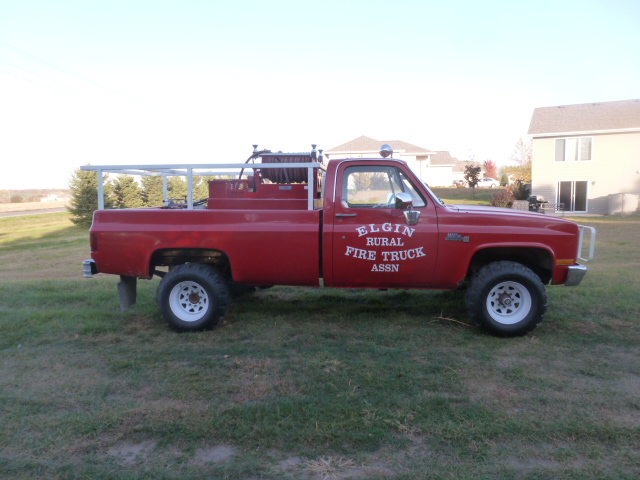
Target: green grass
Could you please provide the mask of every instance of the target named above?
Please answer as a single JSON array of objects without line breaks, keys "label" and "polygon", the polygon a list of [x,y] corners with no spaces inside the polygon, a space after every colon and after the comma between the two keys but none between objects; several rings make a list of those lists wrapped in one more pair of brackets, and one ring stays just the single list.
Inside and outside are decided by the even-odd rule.
[{"label": "green grass", "polygon": [[[332,290],[277,287],[237,299],[223,323],[215,331],[176,335],[165,326],[155,307],[156,281],[140,281],[138,304],[126,312],[119,312],[114,276],[83,280],[78,259],[88,258],[86,232],[69,225],[62,213],[0,221],[0,478],[95,479],[313,479],[317,478],[418,479],[637,479],[640,475],[640,335],[638,297],[640,282],[640,216],[579,219],[599,230],[596,257],[583,284],[577,288],[549,287],[550,309],[541,326],[526,338],[497,339],[469,326],[459,292]],[[61,275],[42,275],[49,257],[63,267]],[[16,259],[32,258],[29,270],[20,271]],[[67,261],[58,258],[62,248]]]},{"label": "green grass", "polygon": [[444,201],[447,204],[465,204],[486,205],[490,205],[491,199],[494,194],[505,190],[507,189],[501,187],[497,188],[476,188],[474,193],[471,188],[441,187],[430,188],[437,197]]}]

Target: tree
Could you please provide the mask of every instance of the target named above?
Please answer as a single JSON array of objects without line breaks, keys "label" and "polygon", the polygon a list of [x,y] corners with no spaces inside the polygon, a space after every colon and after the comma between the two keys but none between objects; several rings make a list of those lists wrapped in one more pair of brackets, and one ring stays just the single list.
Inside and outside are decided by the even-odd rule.
[{"label": "tree", "polygon": [[113,183],[113,190],[112,195],[115,208],[123,209],[124,208],[139,208],[144,206],[140,188],[132,175],[120,175]]},{"label": "tree", "polygon": [[470,165],[465,165],[464,178],[472,189],[472,198],[475,198],[475,189],[479,181],[479,176],[482,170],[482,167],[477,165],[472,164]]},{"label": "tree", "polygon": [[199,200],[208,199],[209,197],[209,181],[218,178],[214,176],[198,176],[194,178],[194,202]]},{"label": "tree", "polygon": [[[71,215],[70,221],[76,225],[88,228],[91,226],[94,211],[98,209],[98,189],[97,172],[93,171],[85,171],[80,169],[76,169],[70,181],[69,186],[72,198],[71,197],[70,205],[67,209]],[[105,175],[105,208],[112,208],[112,203],[109,197],[110,186]]]},{"label": "tree", "polygon": [[178,200],[186,200],[188,193],[188,184],[186,180],[182,177],[178,176],[173,176],[168,179],[168,195],[169,199]]},{"label": "tree", "polygon": [[162,206],[164,201],[163,188],[163,177],[159,176],[141,176],[140,180],[141,186],[141,197],[145,207],[153,207]]},{"label": "tree", "polygon": [[498,171],[496,163],[492,160],[488,159],[483,162],[483,166],[485,171],[485,177],[493,178],[496,179],[498,175]]},{"label": "tree", "polygon": [[519,180],[523,183],[531,183],[532,177],[532,145],[530,141],[526,141],[521,137],[516,144],[510,158],[516,165],[512,167],[507,167],[509,174],[513,175],[516,180]]},{"label": "tree", "polygon": [[150,207],[155,207],[162,206],[164,201],[163,186],[163,181],[161,176],[142,176],[141,179],[142,191],[141,196],[145,206]]}]

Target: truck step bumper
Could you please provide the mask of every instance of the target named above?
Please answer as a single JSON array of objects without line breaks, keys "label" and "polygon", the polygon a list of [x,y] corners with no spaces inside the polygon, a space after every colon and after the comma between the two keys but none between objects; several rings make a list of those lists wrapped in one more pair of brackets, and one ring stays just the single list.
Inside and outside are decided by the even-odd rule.
[{"label": "truck step bumper", "polygon": [[588,269],[582,265],[576,265],[574,266],[570,266],[569,269],[566,280],[564,284],[566,286],[578,286],[581,282],[586,274]]},{"label": "truck step bumper", "polygon": [[90,259],[91,260],[87,260],[83,261],[83,274],[84,278],[92,278],[93,275],[99,273],[96,264],[94,260]]}]

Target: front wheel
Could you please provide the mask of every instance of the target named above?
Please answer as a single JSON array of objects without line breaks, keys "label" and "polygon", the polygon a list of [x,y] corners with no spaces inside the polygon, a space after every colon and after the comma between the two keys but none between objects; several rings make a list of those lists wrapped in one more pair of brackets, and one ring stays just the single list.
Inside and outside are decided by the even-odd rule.
[{"label": "front wheel", "polygon": [[489,264],[482,268],[472,279],[466,294],[467,309],[472,321],[477,325],[492,334],[505,337],[522,336],[534,329],[541,322],[546,311],[548,298],[544,286],[537,275],[528,268],[518,263],[507,261],[502,261]]},{"label": "front wheel", "polygon": [[159,310],[172,329],[179,331],[194,331],[210,329],[215,326],[228,310],[230,303],[230,292],[226,282],[217,270],[208,265],[193,263],[178,266],[165,275],[158,288],[156,298]]}]

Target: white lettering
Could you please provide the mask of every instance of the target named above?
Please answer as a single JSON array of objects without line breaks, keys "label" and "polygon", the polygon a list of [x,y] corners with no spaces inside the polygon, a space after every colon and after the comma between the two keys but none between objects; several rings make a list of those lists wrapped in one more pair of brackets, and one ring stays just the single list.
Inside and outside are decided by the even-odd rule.
[{"label": "white lettering", "polygon": [[397,233],[406,236],[411,237],[415,231],[415,229],[401,224],[397,224],[385,223],[380,225],[374,224],[370,224],[367,226],[355,227],[359,237],[367,235],[371,233],[377,233],[381,231]]},{"label": "white lettering", "polygon": [[374,264],[371,271],[380,272],[399,272],[399,269],[400,265],[398,264]]},{"label": "white lettering", "polygon": [[383,257],[383,261],[403,261],[408,259],[412,259],[416,258],[425,257],[426,255],[423,251],[423,247],[418,247],[418,248],[406,250],[394,251],[385,251],[381,252]]},{"label": "white lettering", "polygon": [[347,245],[345,256],[351,256],[354,258],[368,260],[376,260],[377,252],[378,251],[372,250],[371,251],[352,247]]},{"label": "white lettering", "polygon": [[408,226],[404,226],[404,228],[402,234],[410,237],[412,236],[415,230],[414,228],[409,228]]}]

